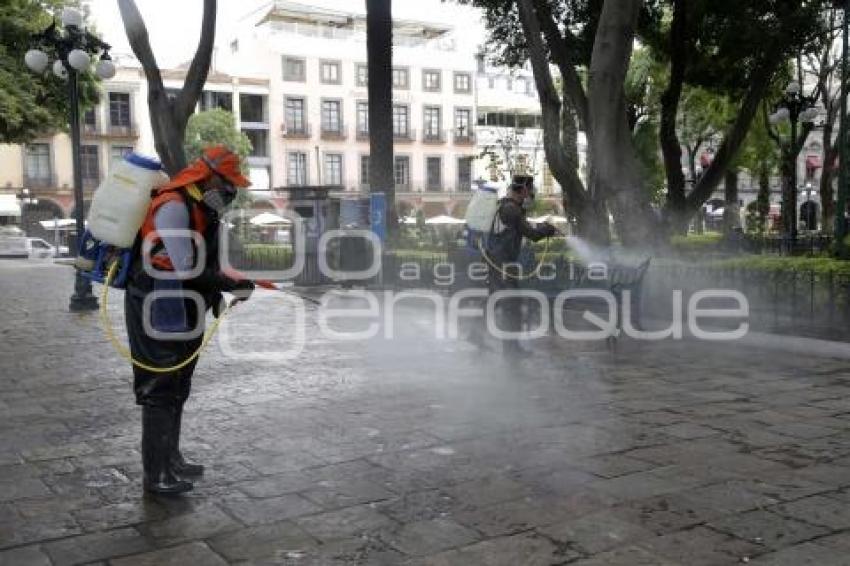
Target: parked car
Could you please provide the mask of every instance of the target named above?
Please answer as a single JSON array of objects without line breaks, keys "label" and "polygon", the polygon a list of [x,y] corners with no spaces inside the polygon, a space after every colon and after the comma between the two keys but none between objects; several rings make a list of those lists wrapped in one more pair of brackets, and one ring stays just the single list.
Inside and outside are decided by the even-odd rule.
[{"label": "parked car", "polygon": [[22,258],[37,259],[52,258],[57,256],[58,252],[55,246],[40,238],[16,237],[0,237],[0,258]]}]

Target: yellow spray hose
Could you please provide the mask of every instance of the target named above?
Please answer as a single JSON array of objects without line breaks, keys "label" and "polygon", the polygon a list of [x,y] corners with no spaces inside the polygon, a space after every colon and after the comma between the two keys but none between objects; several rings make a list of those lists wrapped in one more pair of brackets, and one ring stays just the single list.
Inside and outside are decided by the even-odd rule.
[{"label": "yellow spray hose", "polygon": [[503,277],[519,281],[529,280],[538,276],[541,268],[546,262],[546,260],[549,250],[550,239],[547,237],[545,242],[544,249],[540,261],[532,272],[527,275],[516,275],[509,273],[493,262],[484,249],[480,237],[478,241],[478,246],[483,258],[487,264],[501,274]]},{"label": "yellow spray hose", "polygon": [[215,319],[207,330],[199,347],[187,358],[178,364],[168,367],[156,367],[148,365],[134,358],[131,353],[117,338],[109,321],[107,309],[109,287],[119,264],[114,261],[109,270],[103,288],[100,312],[102,324],[107,337],[116,351],[133,365],[144,370],[155,373],[168,373],[177,371],[185,367],[198,357],[207,346],[219,327],[222,320],[231,310],[233,303],[229,304],[223,312]]}]

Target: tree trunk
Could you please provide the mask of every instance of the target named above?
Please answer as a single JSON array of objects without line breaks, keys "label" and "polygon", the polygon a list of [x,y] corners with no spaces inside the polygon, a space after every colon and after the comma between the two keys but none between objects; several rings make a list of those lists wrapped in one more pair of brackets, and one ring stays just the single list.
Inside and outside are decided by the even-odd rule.
[{"label": "tree trunk", "polygon": [[370,192],[385,192],[387,204],[387,229],[390,236],[394,236],[398,229],[398,215],[396,211],[393,146],[392,105],[392,29],[391,0],[366,0],[367,18],[368,93],[370,146],[369,171]]},{"label": "tree trunk", "polygon": [[[661,113],[659,135],[667,182],[667,196],[668,206],[675,210],[685,209],[686,189],[686,180],[682,171],[682,147],[677,134],[677,119],[687,63],[687,0],[674,0],[673,20],[671,26],[671,61],[670,80],[667,88],[661,96]],[[666,227],[670,234],[681,234],[688,228],[679,221],[670,223]],[[693,158],[689,151],[689,163],[693,163]]]},{"label": "tree trunk", "polygon": [[768,221],[768,217],[770,210],[770,168],[764,165],[759,169],[758,178],[759,189],[758,187],[756,210],[757,212],[757,233],[763,234],[769,231]]},{"label": "tree trunk", "polygon": [[796,205],[796,187],[793,178],[793,168],[796,167],[796,159],[788,155],[787,148],[783,153],[781,168],[782,186],[781,184],[782,200],[782,229],[784,237],[791,237],[791,235],[796,233],[796,220],[797,216]]},{"label": "tree trunk", "polygon": [[723,218],[723,233],[727,235],[732,233],[736,229],[741,227],[738,188],[738,179],[739,177],[737,168],[731,168],[726,171],[724,181],[724,190],[725,202]]},{"label": "tree trunk", "polygon": [[624,245],[631,247],[654,246],[657,242],[657,223],[651,208],[649,195],[645,188],[633,144],[632,133],[628,126],[624,82],[633,47],[634,34],[643,0],[621,0],[604,3],[595,39],[589,74],[589,120],[591,132],[589,143],[592,178],[590,192],[593,197],[608,202],[613,211],[618,234]]},{"label": "tree trunk", "polygon": [[142,66],[148,82],[148,99],[155,145],[164,169],[170,175],[174,175],[186,166],[184,143],[185,132],[189,117],[193,113],[207,78],[212,58],[215,36],[217,0],[204,0],[204,10],[198,47],[187,71],[183,86],[175,99],[169,99],[165,91],[160,71],[149,42],[147,28],[134,0],[117,0],[128,40],[133,51]]}]

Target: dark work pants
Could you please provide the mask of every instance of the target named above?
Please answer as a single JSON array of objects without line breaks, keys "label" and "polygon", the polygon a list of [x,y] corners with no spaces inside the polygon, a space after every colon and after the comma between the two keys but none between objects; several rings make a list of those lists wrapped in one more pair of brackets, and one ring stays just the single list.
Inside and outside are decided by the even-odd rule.
[{"label": "dark work pants", "polygon": [[[187,340],[158,340],[145,333],[143,322],[143,305],[146,293],[129,286],[125,291],[125,317],[131,352],[134,359],[153,367],[167,367],[179,364],[195,352],[200,346],[203,339],[203,335]],[[151,372],[133,365],[135,398],[138,405],[177,407],[182,406],[188,398],[191,390],[191,380],[197,358],[180,370],[164,373]],[[193,301],[186,300],[189,327],[194,327],[199,315]]]},{"label": "dark work pants", "polygon": [[[506,332],[519,333],[522,329],[522,311],[523,299],[519,297],[507,297],[499,299],[496,305],[496,326],[501,330]],[[491,295],[496,292],[505,290],[512,291],[519,290],[519,280],[507,277],[491,266],[488,279],[489,288]],[[516,339],[502,341],[505,348],[519,347]],[[509,268],[504,269],[510,273]]]}]

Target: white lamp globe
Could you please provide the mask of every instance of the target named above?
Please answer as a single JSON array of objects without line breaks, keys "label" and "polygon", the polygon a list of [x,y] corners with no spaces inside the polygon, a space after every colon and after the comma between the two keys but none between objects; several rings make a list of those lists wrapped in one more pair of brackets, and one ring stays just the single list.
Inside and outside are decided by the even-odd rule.
[{"label": "white lamp globe", "polygon": [[48,62],[48,55],[44,52],[38,49],[30,49],[25,55],[25,63],[29,69],[36,73],[40,74],[47,68]]},{"label": "white lamp globe", "polygon": [[71,26],[76,27],[82,27],[83,19],[82,13],[78,10],[70,7],[67,7],[62,10],[61,17],[62,22],[64,26],[69,27]]},{"label": "white lamp globe", "polygon": [[99,78],[108,80],[114,77],[116,73],[115,65],[111,60],[107,59],[101,59],[96,66],[96,73]]},{"label": "white lamp globe", "polygon": [[776,119],[776,123],[779,123],[787,121],[790,119],[790,110],[784,107],[780,107],[774,115]]},{"label": "white lamp globe", "polygon": [[68,75],[68,72],[61,60],[57,59],[54,63],[52,69],[54,74],[61,79],[67,79]]},{"label": "white lamp globe", "polygon": [[796,81],[792,81],[787,85],[786,90],[787,95],[795,95],[799,94],[800,90],[800,84]]},{"label": "white lamp globe", "polygon": [[89,54],[80,49],[73,49],[68,55],[68,62],[76,71],[82,71],[89,67],[90,59]]}]

